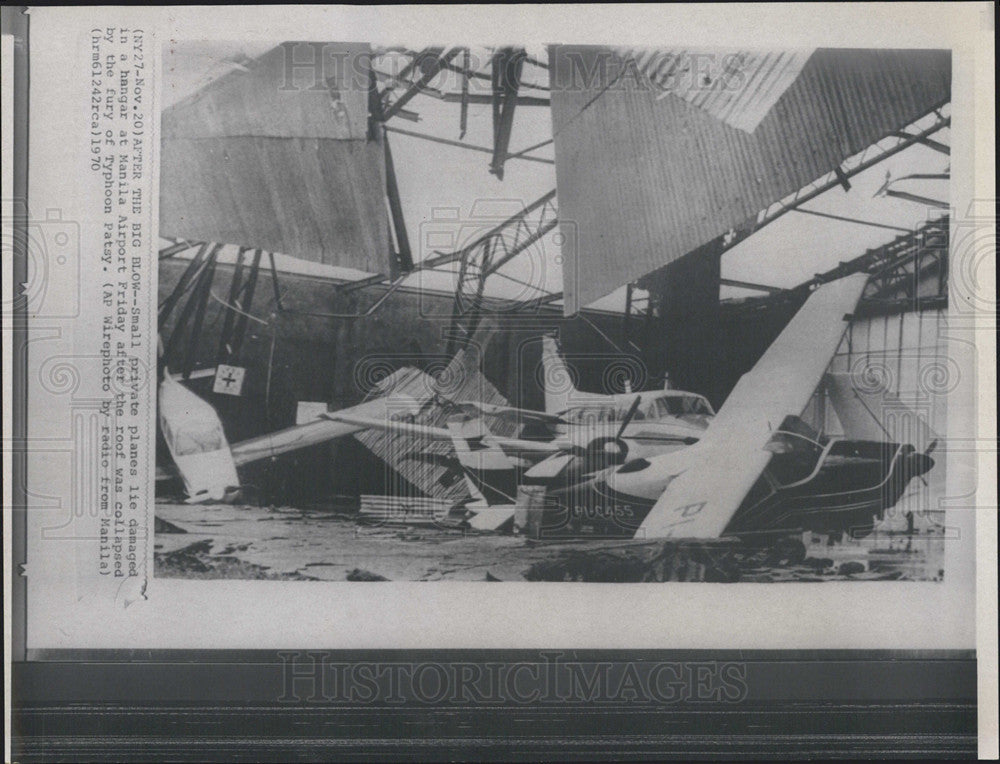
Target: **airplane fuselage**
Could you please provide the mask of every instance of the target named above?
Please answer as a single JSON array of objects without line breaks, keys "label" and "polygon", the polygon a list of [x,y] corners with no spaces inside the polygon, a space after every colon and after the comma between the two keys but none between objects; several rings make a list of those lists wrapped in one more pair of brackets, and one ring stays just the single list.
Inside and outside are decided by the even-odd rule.
[{"label": "airplane fuselage", "polygon": [[[599,439],[620,436],[629,446],[628,458],[650,455],[662,451],[663,447],[690,445],[700,438],[715,413],[710,404],[703,396],[681,391],[655,390],[631,394],[603,395],[576,394],[570,401],[571,406],[558,414],[567,423],[553,427],[555,440],[582,447]],[[629,412],[635,406],[630,418]]]},{"label": "airplane fuselage", "polygon": [[[812,465],[793,464],[797,454],[776,454],[723,533],[724,537],[738,537],[747,542],[767,542],[781,536],[806,530],[826,533],[839,532],[862,537],[905,492],[911,480],[930,470],[934,461],[907,444],[835,439],[830,442],[823,455]],[[673,476],[663,475],[648,480],[630,482],[631,492],[623,492],[621,479],[615,480],[617,490],[609,485],[613,469],[585,483],[547,491],[540,535],[557,537],[578,535],[633,537]],[[676,453],[676,466],[679,471],[690,457],[683,451]],[[630,463],[640,474],[645,459]]]}]

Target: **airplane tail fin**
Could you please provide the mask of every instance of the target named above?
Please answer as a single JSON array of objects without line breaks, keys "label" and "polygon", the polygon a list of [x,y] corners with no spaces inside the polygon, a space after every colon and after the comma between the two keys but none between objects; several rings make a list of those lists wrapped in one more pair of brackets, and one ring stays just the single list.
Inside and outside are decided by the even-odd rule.
[{"label": "airplane tail fin", "polygon": [[912,444],[919,451],[926,451],[941,438],[929,425],[923,415],[892,393],[884,392],[871,392],[860,387],[852,374],[828,372],[826,376],[827,391],[835,413],[843,428],[845,437],[866,440],[892,440],[896,442]]},{"label": "airplane tail fin", "polygon": [[574,383],[574,379],[571,372],[560,355],[558,345],[554,337],[547,335],[542,338],[543,345],[542,350],[543,380],[545,396],[545,412],[551,414],[559,414],[569,408],[570,398],[578,393]]},{"label": "airplane tail fin", "polygon": [[240,486],[234,460],[220,419],[213,406],[173,378],[168,371],[158,386],[158,413],[161,431],[171,456],[183,481],[189,502],[224,501],[229,497],[234,498]]},{"label": "airplane tail fin", "polygon": [[517,479],[515,462],[507,456],[488,431],[482,421],[459,417],[448,420],[447,426],[452,435],[452,442],[468,488],[473,497],[488,506],[513,503],[516,499]]}]

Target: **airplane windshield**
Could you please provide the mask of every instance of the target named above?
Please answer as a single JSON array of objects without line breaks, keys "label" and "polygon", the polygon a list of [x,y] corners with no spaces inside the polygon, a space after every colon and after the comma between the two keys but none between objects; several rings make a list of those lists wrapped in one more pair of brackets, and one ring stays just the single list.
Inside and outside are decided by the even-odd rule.
[{"label": "airplane windshield", "polygon": [[[676,395],[657,398],[644,407],[636,409],[631,421],[654,420],[666,417],[678,417],[688,415],[704,415],[711,416],[713,412],[707,403],[702,397],[694,395]],[[564,419],[571,424],[589,426],[624,421],[631,407],[617,408],[611,405],[597,405],[571,409],[563,415]]]},{"label": "airplane windshield", "polygon": [[594,407],[580,408],[571,410],[564,415],[566,421],[578,425],[593,425],[616,421],[616,412],[613,406],[598,406]]},{"label": "airplane windshield", "polygon": [[812,474],[825,451],[825,446],[830,441],[796,416],[788,416],[782,423],[780,427],[772,436],[767,447],[774,455],[768,467],[768,472],[776,483],[781,486],[787,486],[804,480]]},{"label": "airplane windshield", "polygon": [[656,399],[655,404],[657,417],[663,417],[668,416],[675,417],[687,415],[711,415],[711,411],[702,397],[693,396],[666,396]]}]

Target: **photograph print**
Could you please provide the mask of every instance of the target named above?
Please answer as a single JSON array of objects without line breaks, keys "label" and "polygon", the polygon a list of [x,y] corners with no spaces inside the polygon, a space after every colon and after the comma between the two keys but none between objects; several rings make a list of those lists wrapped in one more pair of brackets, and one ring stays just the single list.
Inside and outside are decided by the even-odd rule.
[{"label": "photograph print", "polygon": [[949,238],[954,227],[949,204],[951,55],[947,50],[439,46],[416,49],[353,42],[180,40],[164,45],[160,153],[155,577],[332,581],[744,582],[942,581],[951,526],[943,505],[948,401],[958,373],[947,352]]}]

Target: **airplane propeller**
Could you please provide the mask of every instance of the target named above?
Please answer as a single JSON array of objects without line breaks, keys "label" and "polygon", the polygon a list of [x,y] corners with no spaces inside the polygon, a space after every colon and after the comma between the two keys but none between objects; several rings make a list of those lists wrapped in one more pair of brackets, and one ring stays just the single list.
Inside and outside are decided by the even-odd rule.
[{"label": "airplane propeller", "polygon": [[641,402],[641,396],[637,396],[626,414],[616,435],[616,439],[621,439],[627,427],[631,422],[636,413]]},{"label": "airplane propeller", "polygon": [[588,444],[581,455],[584,460],[584,471],[588,473],[595,472],[610,466],[623,464],[627,459],[629,448],[627,443],[623,438],[625,432],[635,415],[641,402],[641,396],[637,396],[624,417],[614,437],[600,437],[593,440]]}]

